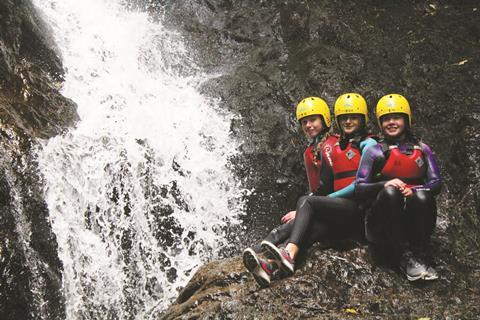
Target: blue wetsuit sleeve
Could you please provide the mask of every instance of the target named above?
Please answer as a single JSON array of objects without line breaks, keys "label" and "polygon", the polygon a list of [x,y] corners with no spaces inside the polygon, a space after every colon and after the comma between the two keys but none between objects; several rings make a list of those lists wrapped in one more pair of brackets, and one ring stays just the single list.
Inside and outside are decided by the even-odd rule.
[{"label": "blue wetsuit sleeve", "polygon": [[[337,197],[347,198],[351,198],[354,196],[355,188],[355,181],[352,182],[352,183],[345,187],[339,190],[328,195],[330,197],[336,198]],[[377,141],[371,138],[368,138],[360,142],[360,149],[362,156],[361,154],[360,164],[366,151],[372,146],[377,144]]]},{"label": "blue wetsuit sleeve", "polygon": [[347,198],[351,198],[353,195],[355,186],[353,182],[350,185],[328,195],[328,197],[336,198],[338,197]]},{"label": "blue wetsuit sleeve", "polygon": [[364,140],[360,143],[360,148],[362,153],[362,157],[365,152],[366,152],[368,148],[377,144],[377,142],[376,140],[371,138],[368,138]]}]

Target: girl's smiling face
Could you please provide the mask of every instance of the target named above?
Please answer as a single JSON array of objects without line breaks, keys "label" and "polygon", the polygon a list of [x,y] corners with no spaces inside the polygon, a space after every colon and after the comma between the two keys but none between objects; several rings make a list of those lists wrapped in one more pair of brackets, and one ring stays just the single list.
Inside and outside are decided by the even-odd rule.
[{"label": "girl's smiling face", "polygon": [[301,119],[300,122],[303,131],[309,138],[313,138],[315,137],[322,132],[324,127],[323,124],[322,117],[319,115],[311,115]]},{"label": "girl's smiling face", "polygon": [[359,130],[362,124],[362,117],[364,117],[360,114],[344,114],[346,115],[342,115],[338,116],[338,123],[341,129],[345,135],[350,135],[354,133]]},{"label": "girl's smiling face", "polygon": [[406,127],[406,118],[403,114],[399,113],[394,113],[385,115],[380,118],[381,128],[382,131],[385,136],[394,139],[401,139],[405,135]]}]

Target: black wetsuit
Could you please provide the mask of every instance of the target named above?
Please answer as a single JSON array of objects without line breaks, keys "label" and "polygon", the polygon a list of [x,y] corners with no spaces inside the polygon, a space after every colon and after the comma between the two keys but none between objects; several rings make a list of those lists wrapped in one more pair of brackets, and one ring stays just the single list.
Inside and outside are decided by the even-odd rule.
[{"label": "black wetsuit", "polygon": [[[363,235],[363,211],[358,202],[352,199],[341,197],[328,197],[327,194],[333,194],[334,176],[332,167],[326,159],[322,158],[320,185],[315,195],[309,195],[301,197],[297,202],[296,217],[293,221],[275,228],[265,239],[277,245],[280,244],[293,243],[297,245],[302,249],[307,248],[317,241],[328,240],[336,240],[348,238],[361,238]],[[364,143],[365,139],[361,139],[361,150],[375,142],[371,139],[371,141]],[[345,144],[341,143],[343,149]],[[350,193],[354,193],[352,188]]]},{"label": "black wetsuit", "polygon": [[[363,208],[360,202],[348,197],[353,194],[353,188],[347,187],[337,192],[342,195],[339,197],[331,197],[335,179],[332,166],[336,166],[334,161],[331,166],[325,159],[322,159],[322,169],[320,181],[320,186],[317,193],[319,195],[304,196],[297,201],[296,218],[288,242],[295,244],[301,248],[307,247],[316,241],[329,240],[336,240],[348,238],[361,238],[363,234]],[[362,139],[358,138],[358,151],[360,151],[360,157],[367,148],[376,143],[373,139],[366,138]],[[347,146],[347,141],[341,140],[338,145],[343,151]],[[346,194],[341,191],[350,189]]]},{"label": "black wetsuit", "polygon": [[[368,150],[362,160],[357,175],[355,193],[359,197],[372,201],[371,209],[366,218],[366,234],[369,241],[380,246],[388,247],[390,251],[395,251],[400,248],[403,242],[408,242],[412,247],[424,244],[434,230],[436,218],[436,204],[434,196],[440,192],[441,180],[438,166],[431,150],[426,144],[416,141],[397,143],[385,141]],[[413,165],[413,169],[423,173],[411,187],[413,195],[406,197],[395,187],[384,187],[385,183],[395,177],[386,177],[382,175],[387,159],[397,163],[397,167],[407,167],[407,164],[400,164],[401,159],[395,160],[389,150],[393,148],[406,155],[411,154],[412,144],[422,151],[419,158],[410,160],[417,164],[418,168]],[[398,178],[406,183],[409,178]],[[403,176],[408,177],[408,172]]]}]

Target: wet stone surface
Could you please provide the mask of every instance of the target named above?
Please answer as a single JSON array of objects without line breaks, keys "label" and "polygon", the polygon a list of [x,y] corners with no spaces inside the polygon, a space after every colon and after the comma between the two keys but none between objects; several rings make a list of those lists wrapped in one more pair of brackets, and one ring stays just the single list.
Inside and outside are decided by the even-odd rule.
[{"label": "wet stone surface", "polygon": [[64,131],[67,126],[73,125],[77,118],[74,103],[59,94],[63,72],[61,62],[54,47],[49,31],[35,11],[30,1],[24,0],[6,1],[0,3],[0,199],[1,204],[0,219],[0,319],[30,319],[42,317],[50,319],[62,319],[65,315],[64,297],[61,291],[61,270],[62,266],[57,254],[57,244],[49,222],[47,206],[43,198],[42,185],[34,155],[35,142],[32,138],[47,138]]},{"label": "wet stone surface", "polygon": [[[382,2],[378,1],[275,1],[193,0],[160,1],[130,0],[131,10],[147,8],[156,18],[159,11],[169,28],[180,30],[200,67],[213,77],[201,87],[204,94],[221,99],[220,106],[240,116],[231,122],[231,133],[242,141],[241,156],[232,160],[238,175],[253,192],[247,199],[248,211],[243,223],[247,231],[240,238],[237,254],[246,246],[256,243],[277,223],[284,212],[293,208],[296,200],[307,188],[301,158],[305,143],[293,119],[293,107],[301,97],[316,95],[324,97],[331,106],[337,96],[347,91],[357,91],[365,96],[371,108],[384,93],[399,92],[408,98],[413,108],[415,129],[437,154],[445,183],[442,194],[438,197],[439,211],[438,228],[432,240],[432,254],[441,279],[430,283],[408,283],[399,271],[374,263],[365,244],[354,244],[326,250],[317,245],[302,258],[293,277],[275,281],[269,289],[260,290],[244,269],[238,256],[210,263],[200,268],[172,306],[157,317],[168,319],[288,319],[293,318],[344,319],[349,318],[380,319],[429,317],[433,319],[479,319],[479,211],[480,151],[478,143],[480,123],[479,63],[480,39],[480,6],[476,2],[452,3],[445,1]],[[59,94],[63,71],[48,29],[34,12],[29,0],[0,2],[0,206],[0,319],[27,319],[39,314],[49,319],[62,319],[65,315],[64,299],[61,293],[61,264],[56,254],[57,247],[41,192],[41,183],[31,151],[35,145],[30,138],[48,138],[73,125],[77,118],[74,104]],[[18,221],[31,237],[31,247],[25,247]],[[41,301],[32,295],[32,288],[41,288]],[[175,192],[173,185],[157,192]],[[168,208],[164,208],[164,218],[168,218]]]},{"label": "wet stone surface", "polygon": [[305,143],[293,119],[294,106],[303,96],[320,95],[332,106],[338,95],[355,90],[365,96],[371,110],[382,95],[392,92],[401,93],[408,98],[412,107],[416,132],[437,154],[444,181],[444,188],[437,200],[439,206],[437,228],[432,240],[432,255],[441,279],[428,283],[410,284],[399,271],[379,264],[371,259],[366,244],[356,244],[348,250],[313,248],[306,256],[293,277],[274,282],[271,289],[261,290],[243,268],[239,258],[213,262],[199,270],[177,300],[164,314],[165,319],[183,318],[216,319],[283,319],[298,318],[341,319],[357,317],[371,319],[429,317],[433,319],[476,319],[480,311],[475,301],[479,301],[479,214],[478,183],[480,176],[478,137],[480,125],[479,62],[477,57],[480,52],[480,8],[475,3],[453,4],[442,1],[417,1],[406,3],[386,3],[375,1],[333,1],[323,2],[301,1],[176,1],[166,2],[167,21],[173,29],[180,29],[206,71],[219,75],[203,85],[204,94],[221,98],[221,106],[241,116],[231,122],[232,133],[242,141],[242,154],[236,161],[238,173],[254,191],[248,198],[248,213],[244,221],[246,232],[239,244],[239,250],[258,241],[276,224],[283,213],[294,208],[296,199],[307,189],[301,158]]}]

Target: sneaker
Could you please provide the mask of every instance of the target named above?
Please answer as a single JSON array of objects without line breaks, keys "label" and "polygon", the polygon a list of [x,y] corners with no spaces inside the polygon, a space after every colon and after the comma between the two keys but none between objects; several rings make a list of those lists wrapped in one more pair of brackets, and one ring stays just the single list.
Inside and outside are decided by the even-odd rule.
[{"label": "sneaker", "polygon": [[251,248],[247,248],[243,253],[243,261],[244,265],[248,271],[252,274],[255,280],[260,286],[260,287],[264,288],[268,287],[270,283],[270,279],[273,272],[273,266],[269,263],[257,257],[255,253]]},{"label": "sneaker", "polygon": [[426,269],[426,273],[423,279],[428,281],[429,280],[434,280],[438,279],[438,275],[437,271],[432,267],[430,266]]},{"label": "sneaker", "polygon": [[414,256],[412,252],[407,249],[403,254],[401,258],[400,265],[401,269],[405,272],[406,276],[409,281],[415,281],[420,279],[424,279],[427,273],[427,267],[416,258]]},{"label": "sneaker", "polygon": [[414,256],[423,263],[425,264],[426,268],[426,270],[425,275],[423,279],[428,281],[429,280],[434,280],[438,279],[438,275],[436,270],[432,267],[431,268],[431,264],[433,261],[432,257],[429,255],[430,251],[428,248],[428,244],[424,243],[419,245],[409,247],[412,251]]},{"label": "sneaker", "polygon": [[290,256],[288,252],[283,248],[279,248],[270,242],[266,241],[262,241],[261,244],[262,247],[266,252],[267,257],[277,261],[278,265],[279,265],[281,270],[287,275],[292,275],[294,272],[294,260]]}]

